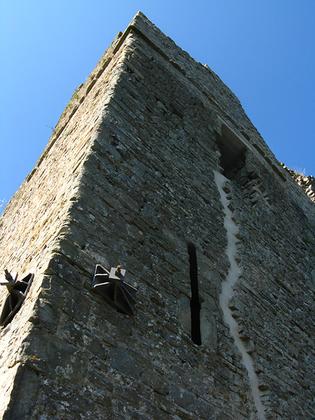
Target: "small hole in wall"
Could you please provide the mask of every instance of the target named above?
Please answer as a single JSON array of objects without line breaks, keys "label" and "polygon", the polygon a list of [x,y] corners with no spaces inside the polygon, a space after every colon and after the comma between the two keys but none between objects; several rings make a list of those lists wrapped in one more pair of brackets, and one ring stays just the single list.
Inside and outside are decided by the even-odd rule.
[{"label": "small hole in wall", "polygon": [[190,303],[191,315],[191,338],[194,343],[201,346],[200,314],[201,307],[199,295],[198,272],[196,246],[190,242],[187,244],[187,248],[189,257],[190,273],[191,295]]},{"label": "small hole in wall", "polygon": [[222,126],[222,135],[218,137],[217,142],[221,156],[220,159],[220,165],[223,170],[223,175],[230,179],[234,179],[237,173],[240,169],[244,167],[245,163],[246,155],[246,147],[240,139],[226,126]]}]

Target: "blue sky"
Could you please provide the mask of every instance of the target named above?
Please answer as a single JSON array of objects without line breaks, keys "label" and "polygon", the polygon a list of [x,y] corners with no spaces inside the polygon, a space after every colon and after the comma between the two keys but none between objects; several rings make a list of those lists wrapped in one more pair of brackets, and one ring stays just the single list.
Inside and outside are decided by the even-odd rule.
[{"label": "blue sky", "polygon": [[198,61],[208,64],[238,96],[250,118],[280,161],[284,162],[290,167],[315,176],[315,131],[313,127],[315,108],[315,0],[128,0],[53,0],[0,0],[0,51],[1,59],[0,74],[2,99],[0,103],[0,200],[8,201],[37,161],[59,117],[76,87],[83,82],[115,35],[125,28],[137,10],[141,10],[163,31]]}]

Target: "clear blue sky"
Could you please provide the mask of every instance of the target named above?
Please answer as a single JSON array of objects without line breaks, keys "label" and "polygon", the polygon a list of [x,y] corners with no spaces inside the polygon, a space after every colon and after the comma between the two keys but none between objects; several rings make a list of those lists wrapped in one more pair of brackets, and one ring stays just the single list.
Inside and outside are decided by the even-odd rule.
[{"label": "clear blue sky", "polygon": [[137,10],[141,10],[162,30],[198,61],[208,64],[238,96],[250,118],[278,158],[290,167],[315,175],[315,132],[314,128],[315,100],[315,0],[108,0],[0,0],[0,54],[1,58],[0,75],[2,97],[0,103],[0,200],[9,200],[32,168],[46,144],[54,126],[76,87],[83,82],[117,32],[124,29]]}]

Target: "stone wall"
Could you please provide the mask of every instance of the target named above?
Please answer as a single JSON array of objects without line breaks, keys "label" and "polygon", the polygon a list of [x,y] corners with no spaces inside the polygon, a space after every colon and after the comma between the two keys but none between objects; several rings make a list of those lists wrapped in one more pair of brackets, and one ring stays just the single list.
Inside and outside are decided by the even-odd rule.
[{"label": "stone wall", "polygon": [[[19,279],[30,272],[35,273],[35,279],[25,302],[13,322],[1,331],[1,384],[3,391],[1,401],[1,412],[4,412],[9,402],[13,385],[20,382],[20,377],[27,377],[31,385],[27,386],[27,396],[24,395],[25,389],[21,389],[21,400],[23,416],[28,413],[27,403],[32,403],[35,398],[37,386],[32,386],[33,382],[37,384],[38,369],[34,366],[43,356],[38,356],[31,344],[31,338],[35,336],[45,323],[36,322],[36,316],[48,317],[54,304],[46,299],[45,294],[52,287],[48,268],[53,254],[59,253],[61,239],[67,235],[71,223],[69,211],[77,197],[83,165],[89,153],[104,112],[120,71],[120,63],[121,55],[117,55],[106,69],[97,89],[83,101],[70,120],[65,125],[66,111],[62,116],[53,136],[35,168],[25,181],[8,205],[0,221],[1,272],[6,268],[12,272],[19,272]],[[7,295],[6,289],[1,287],[0,303],[2,307]],[[12,407],[17,407],[17,398],[11,397]],[[111,48],[103,60],[108,56],[112,57]],[[55,133],[63,126],[57,138]],[[21,380],[21,386],[25,388],[25,381]]]},{"label": "stone wall", "polygon": [[283,164],[282,165],[288,172],[297,183],[303,189],[310,199],[311,201],[315,202],[315,177],[313,176],[307,176],[304,174],[294,170],[290,169]]},{"label": "stone wall", "polygon": [[[4,418],[85,418],[181,418],[185,419],[312,418],[315,412],[312,406],[314,350],[312,346],[312,294],[314,290],[314,206],[276,160],[246,116],[237,99],[212,71],[194,61],[139,13],[126,31],[115,42],[64,114],[36,170],[11,202],[2,219],[1,236],[2,266],[26,272],[34,265],[35,281],[27,300],[11,324],[2,331],[0,345],[3,356],[3,381],[8,388],[2,409]],[[227,305],[238,328],[237,333],[253,366],[262,409],[257,415],[257,404],[244,359],[223,316],[220,295],[232,264],[229,255],[229,228],[225,222],[225,210],[215,176],[218,171],[225,173],[231,217],[239,232],[235,236],[237,251],[233,258],[241,271]],[[96,262],[108,267],[122,264],[127,270],[127,280],[138,289],[135,317],[119,313],[91,290],[91,282]],[[201,346],[192,343],[190,328],[190,286],[187,241],[196,245],[201,306]],[[245,151],[232,172],[226,170],[223,154],[234,157],[226,143]]]}]

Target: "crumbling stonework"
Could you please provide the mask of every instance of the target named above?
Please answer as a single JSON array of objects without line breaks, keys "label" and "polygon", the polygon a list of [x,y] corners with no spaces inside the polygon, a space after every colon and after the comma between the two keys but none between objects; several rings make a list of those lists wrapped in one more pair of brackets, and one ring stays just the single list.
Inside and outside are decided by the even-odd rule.
[{"label": "crumbling stonework", "polygon": [[282,164],[282,165],[289,173],[293,178],[303,189],[310,199],[314,202],[315,202],[315,177],[311,176],[307,176],[304,174],[294,170],[290,169],[286,166]]},{"label": "crumbling stonework", "polygon": [[[36,167],[9,204],[1,220],[1,269],[36,274],[28,296],[11,323],[0,333],[2,398],[1,412],[4,419],[96,419],[110,418],[155,419],[310,419],[314,417],[314,326],[313,319],[315,279],[315,234],[314,205],[277,161],[245,114],[238,100],[212,71],[191,59],[139,12],[124,33],[116,39],[85,84],[80,87],[62,116],[48,145]],[[127,280],[138,289],[135,317],[119,313],[90,289],[96,263],[108,267],[120,264],[127,269]],[[190,327],[191,295],[187,241],[196,245],[198,263],[201,345],[193,344]],[[234,265],[239,270],[227,302],[228,312],[235,321],[236,336],[224,315],[221,294]],[[244,360],[249,360],[253,368],[251,373]],[[218,185],[218,172],[225,180]],[[1,303],[7,295],[3,289]]]}]

